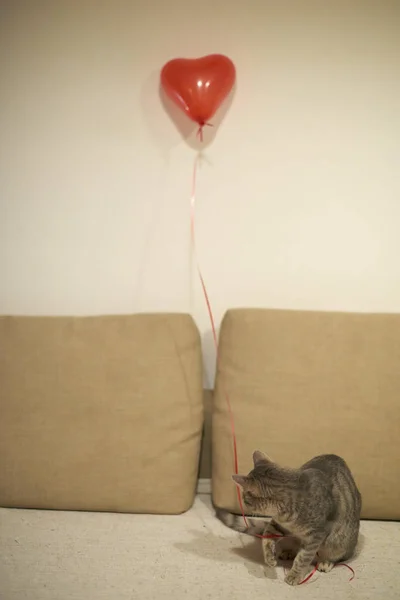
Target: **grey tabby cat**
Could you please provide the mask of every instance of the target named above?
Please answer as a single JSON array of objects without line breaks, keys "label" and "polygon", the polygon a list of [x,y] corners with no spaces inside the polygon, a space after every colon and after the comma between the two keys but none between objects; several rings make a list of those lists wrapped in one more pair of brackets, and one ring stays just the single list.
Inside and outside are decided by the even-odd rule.
[{"label": "grey tabby cat", "polygon": [[[286,551],[277,557],[283,559],[294,558],[293,565],[284,580],[290,585],[296,585],[301,582],[309,569],[312,562],[316,559],[319,571],[328,572],[339,562],[349,559],[354,553],[358,541],[361,507],[361,495],[346,462],[337,455],[323,455],[315,457],[297,469],[281,468],[261,452],[257,451],[253,455],[254,468],[247,476],[233,475],[233,479],[241,488],[245,507],[255,515],[268,515],[272,517],[270,522],[249,520],[249,529],[241,525],[243,518],[221,510],[217,513],[219,517],[227,526],[241,532],[269,534],[281,534],[294,537],[297,541],[298,551],[295,557]],[[269,566],[276,566],[274,539],[264,539],[262,543],[265,563]]]}]

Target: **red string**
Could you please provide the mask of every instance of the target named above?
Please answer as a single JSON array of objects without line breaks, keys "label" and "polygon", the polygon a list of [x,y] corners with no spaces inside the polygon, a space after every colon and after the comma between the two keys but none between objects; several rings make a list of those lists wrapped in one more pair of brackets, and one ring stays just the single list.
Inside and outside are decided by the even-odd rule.
[{"label": "red string", "polygon": [[[350,583],[353,580],[355,576],[355,572],[353,568],[349,565],[345,563],[337,563],[334,567],[334,568],[338,567],[343,566],[350,570],[352,574],[351,578],[349,580]],[[299,584],[300,585],[305,583],[310,580],[312,576],[316,573],[318,566],[317,564],[312,571],[306,577],[306,578],[302,580]]]},{"label": "red string", "polygon": [[[197,173],[199,158],[198,154],[194,163],[192,182],[190,223],[192,248],[198,274],[206,304],[212,331],[216,354],[216,360],[218,364],[219,352],[218,341],[213,313],[208,293],[197,256],[195,232],[195,213]],[[234,416],[230,400],[228,393],[224,390],[230,421],[232,438],[234,461],[234,472],[238,475],[238,455]],[[249,527],[244,510],[241,494],[237,486],[237,495],[243,519],[246,527]],[[285,536],[278,534],[255,534],[255,537],[262,538],[280,538]],[[205,125],[212,126],[212,124],[204,123],[200,125],[197,135],[202,143],[203,135],[202,130]],[[314,574],[317,569],[317,565],[313,570],[300,584],[306,583]],[[350,581],[354,578],[355,574],[353,569],[348,565],[344,563],[339,563],[334,566],[346,566],[353,574]]]},{"label": "red string", "polygon": [[316,573],[317,569],[317,566],[315,566],[313,570],[309,573],[309,575],[300,582],[299,585],[301,585],[305,583],[310,580],[312,576]]},{"label": "red string", "polygon": [[[191,236],[193,253],[196,263],[196,267],[201,284],[210,320],[215,348],[217,361],[218,363],[219,351],[218,341],[214,318],[207,290],[197,257],[195,231],[195,210],[196,188],[197,173],[199,157],[197,155],[194,165],[192,182],[191,205]],[[225,390],[225,394],[230,420],[233,446],[234,462],[234,468],[235,474],[238,474],[238,459],[237,444],[234,418],[229,396]],[[248,527],[241,496],[239,489],[237,489],[238,498],[244,521],[247,527]]]},{"label": "red string", "polygon": [[349,580],[350,583],[355,577],[355,572],[354,570],[349,564],[345,563],[338,563],[335,565],[335,569],[337,567],[343,566],[347,568],[352,574],[351,578]]},{"label": "red string", "polygon": [[197,133],[197,137],[199,138],[200,142],[203,142],[203,130],[204,126],[214,127],[213,126],[213,124],[206,122],[201,122],[200,121],[199,126]]}]

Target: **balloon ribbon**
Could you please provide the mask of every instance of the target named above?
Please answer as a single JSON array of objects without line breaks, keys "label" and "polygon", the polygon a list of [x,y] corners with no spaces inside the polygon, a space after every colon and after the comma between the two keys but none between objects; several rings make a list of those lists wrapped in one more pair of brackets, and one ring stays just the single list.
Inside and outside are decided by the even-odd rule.
[{"label": "balloon ribbon", "polygon": [[[195,260],[197,271],[206,304],[211,326],[216,355],[216,360],[218,363],[219,353],[219,349],[215,321],[208,292],[198,259],[195,232],[195,218],[196,188],[198,165],[200,156],[197,155],[194,163],[192,179],[192,187],[190,203],[191,208],[190,213],[190,221],[191,241],[193,256]],[[237,443],[234,417],[230,400],[228,393],[224,389],[224,392],[230,420],[233,448],[235,474],[238,474],[238,458]],[[239,487],[237,487],[237,495],[243,519],[246,527],[249,527],[244,510],[242,499]],[[255,533],[255,537],[262,538],[280,538],[285,536],[278,534],[269,534],[263,535]],[[339,563],[334,566],[345,566],[352,572],[352,576],[349,581],[355,577],[355,573],[350,565],[343,563]],[[213,126],[209,123],[205,123],[200,125],[198,133],[199,140],[203,141],[202,129],[204,125]],[[306,583],[314,574],[317,570],[317,564],[311,572],[300,584]]]}]

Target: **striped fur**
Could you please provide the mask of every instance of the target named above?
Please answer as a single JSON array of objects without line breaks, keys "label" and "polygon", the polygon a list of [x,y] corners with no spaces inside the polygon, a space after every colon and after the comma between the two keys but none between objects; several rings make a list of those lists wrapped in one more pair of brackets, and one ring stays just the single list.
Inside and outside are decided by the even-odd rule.
[{"label": "striped fur", "polygon": [[238,532],[250,535],[261,535],[265,529],[268,521],[262,518],[246,518],[248,526],[246,526],[243,516],[237,515],[229,512],[223,509],[217,509],[216,514],[223,524],[231,529]]},{"label": "striped fur", "polygon": [[[297,469],[284,468],[271,461],[266,455],[258,451],[253,454],[254,469],[246,476],[233,474],[233,479],[241,489],[246,511],[256,515],[272,515],[271,520],[259,519],[249,519],[249,527],[246,526],[242,517],[220,510],[216,514],[227,526],[243,533],[253,534],[283,533],[290,536],[296,540],[298,550],[292,567],[285,579],[288,584],[297,585],[302,579],[305,573],[317,556],[319,571],[329,572],[336,563],[350,558],[354,553],[358,539],[362,499],[349,467],[343,459],[335,455],[323,455],[315,457]],[[265,563],[270,566],[276,565],[275,544],[274,539],[262,539]]]}]

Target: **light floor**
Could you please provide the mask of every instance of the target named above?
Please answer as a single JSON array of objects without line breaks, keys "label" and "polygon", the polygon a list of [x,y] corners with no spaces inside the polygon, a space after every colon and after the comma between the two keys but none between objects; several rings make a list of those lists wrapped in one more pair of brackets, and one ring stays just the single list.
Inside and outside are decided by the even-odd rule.
[{"label": "light floor", "polygon": [[317,573],[307,584],[293,588],[283,582],[283,568],[265,571],[262,563],[260,541],[228,530],[214,517],[209,496],[199,494],[191,511],[181,516],[157,516],[0,509],[0,600],[178,600],[183,599],[258,600],[300,598],[328,600],[332,598],[345,599],[400,600],[400,523],[380,522],[362,522],[359,556],[352,562],[357,577],[349,584],[349,570],[338,567],[328,574]]}]

